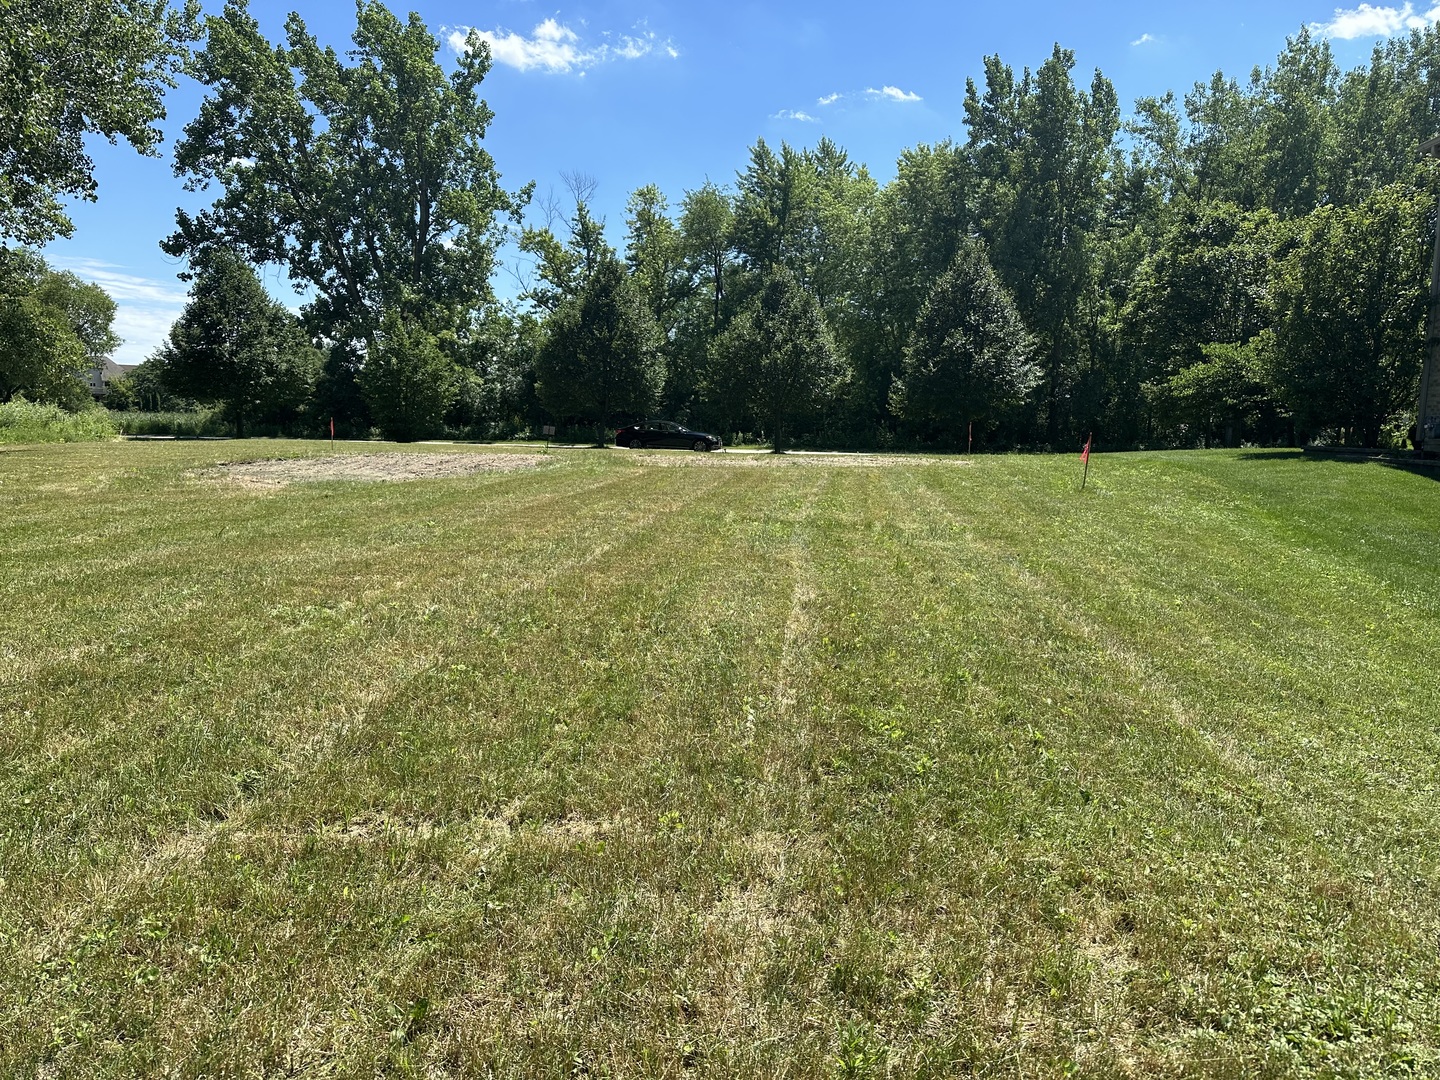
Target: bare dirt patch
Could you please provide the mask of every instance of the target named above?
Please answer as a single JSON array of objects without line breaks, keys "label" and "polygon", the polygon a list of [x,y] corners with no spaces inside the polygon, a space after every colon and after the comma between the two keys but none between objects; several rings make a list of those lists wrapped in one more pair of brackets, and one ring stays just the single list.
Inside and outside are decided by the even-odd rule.
[{"label": "bare dirt patch", "polygon": [[507,472],[536,467],[548,460],[544,455],[521,453],[410,453],[393,452],[340,454],[321,457],[225,462],[192,474],[202,479],[235,482],[249,486],[281,487],[296,483],[335,481],[370,481],[387,482],[460,477],[486,472]]}]

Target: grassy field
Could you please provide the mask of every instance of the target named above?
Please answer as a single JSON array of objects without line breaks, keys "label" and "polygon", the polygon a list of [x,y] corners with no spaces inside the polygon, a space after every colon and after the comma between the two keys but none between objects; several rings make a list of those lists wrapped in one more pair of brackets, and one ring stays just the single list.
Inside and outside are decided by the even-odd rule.
[{"label": "grassy field", "polygon": [[196,479],[188,470],[229,458],[328,454],[323,444],[251,442],[0,447],[0,1077],[557,1076],[1007,1077],[1440,1075],[1440,482],[1387,467],[1243,451],[1099,456],[1082,495],[1075,458],[781,459],[566,450],[529,471],[405,483],[332,482],[269,488]]}]

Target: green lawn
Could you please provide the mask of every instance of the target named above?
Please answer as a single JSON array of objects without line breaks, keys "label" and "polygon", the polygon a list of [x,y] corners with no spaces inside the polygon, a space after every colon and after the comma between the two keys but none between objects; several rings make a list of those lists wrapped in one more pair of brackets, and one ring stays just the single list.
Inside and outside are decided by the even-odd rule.
[{"label": "green lawn", "polygon": [[255,442],[0,447],[0,1076],[1004,1076],[1437,1076],[1440,1055],[1440,480],[1385,467],[1243,451],[1098,456],[1083,494],[1074,456],[854,462],[564,450],[537,470],[407,483],[325,483],[270,489],[197,480],[187,470],[230,458],[328,454],[323,443]]}]

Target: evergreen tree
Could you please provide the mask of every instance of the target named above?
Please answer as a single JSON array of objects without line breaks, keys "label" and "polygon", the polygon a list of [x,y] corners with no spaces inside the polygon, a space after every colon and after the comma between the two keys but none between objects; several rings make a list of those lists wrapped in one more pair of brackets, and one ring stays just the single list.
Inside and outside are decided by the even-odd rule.
[{"label": "evergreen tree", "polygon": [[428,437],[441,431],[446,414],[461,387],[462,375],[456,363],[442,348],[437,338],[417,323],[405,321],[398,313],[390,312],[382,323],[375,347],[365,358],[358,380],[373,418],[386,438],[404,442]]},{"label": "evergreen tree", "polygon": [[545,342],[536,361],[537,395],[555,417],[580,420],[594,425],[597,445],[604,445],[606,426],[618,416],[642,416],[656,405],[666,376],[659,332],[649,311],[614,254],[607,252],[578,295],[563,301],[547,322]]},{"label": "evergreen tree", "polygon": [[935,284],[920,313],[891,395],[891,405],[898,416],[927,425],[930,434],[947,443],[964,445],[970,422],[992,420],[1020,403],[1038,382],[1041,374],[1029,358],[1029,342],[1017,309],[996,276],[980,243],[967,240]]},{"label": "evergreen tree", "polygon": [[848,373],[815,298],[782,266],[765,273],[758,291],[716,344],[716,361],[722,368],[726,385],[745,388],[749,407],[767,428],[775,453],[783,452],[799,423],[814,416],[821,408],[834,400]]},{"label": "evergreen tree", "polygon": [[189,302],[156,355],[163,383],[174,394],[222,406],[234,426],[236,437],[243,437],[249,421],[287,425],[293,423],[308,400],[320,368],[321,356],[309,341],[295,318],[269,296],[254,269],[237,254],[223,250],[211,250],[197,260]]}]

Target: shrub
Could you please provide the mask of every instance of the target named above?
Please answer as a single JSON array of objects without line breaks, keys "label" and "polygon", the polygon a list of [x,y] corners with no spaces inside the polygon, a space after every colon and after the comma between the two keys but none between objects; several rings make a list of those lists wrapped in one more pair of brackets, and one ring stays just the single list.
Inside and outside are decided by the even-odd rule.
[{"label": "shrub", "polygon": [[18,398],[0,405],[0,444],[94,441],[113,439],[118,433],[109,413],[100,406],[90,406],[73,413],[55,405],[35,403]]},{"label": "shrub", "polygon": [[196,411],[130,411],[112,414],[113,422],[120,433],[125,435],[194,437],[211,436],[225,436],[230,434],[230,428],[220,409],[205,409]]}]

